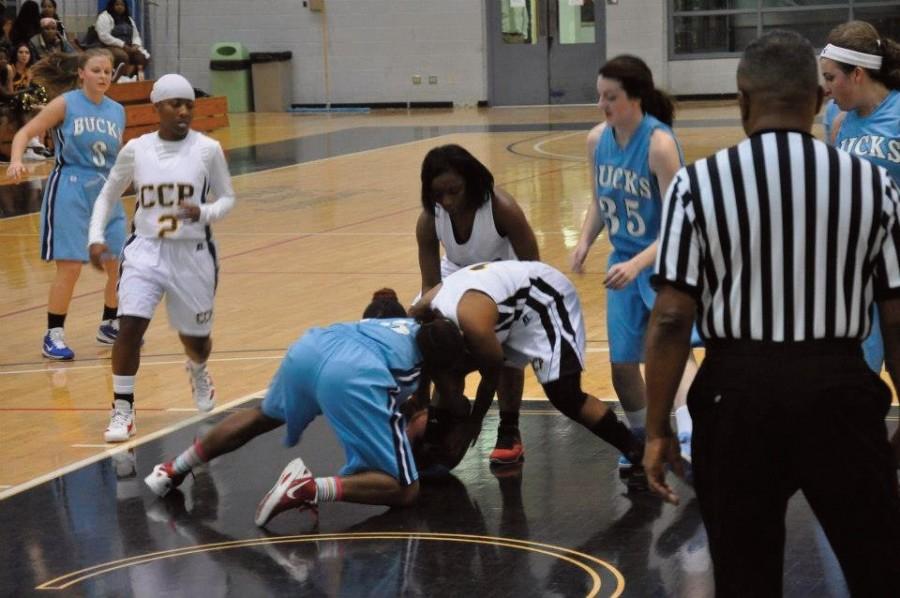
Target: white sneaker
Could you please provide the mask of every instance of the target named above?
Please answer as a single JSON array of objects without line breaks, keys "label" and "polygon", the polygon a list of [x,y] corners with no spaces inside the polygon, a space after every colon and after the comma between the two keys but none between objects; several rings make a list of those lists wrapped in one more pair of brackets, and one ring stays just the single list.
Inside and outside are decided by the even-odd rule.
[{"label": "white sneaker", "polygon": [[110,443],[127,441],[136,431],[134,413],[134,409],[125,400],[117,400],[112,412],[109,424],[104,434],[104,440]]},{"label": "white sneaker", "polygon": [[166,463],[157,464],[149,475],[145,477],[144,482],[153,493],[160,497],[164,497],[172,490],[180,485],[186,477],[186,474],[175,474],[172,462],[164,462]]},{"label": "white sneaker", "polygon": [[210,412],[215,406],[215,388],[211,377],[205,364],[196,369],[189,359],[185,365],[187,371],[190,379],[194,401],[199,411],[204,412]]},{"label": "white sneaker", "polygon": [[43,161],[49,159],[45,156],[40,154],[33,148],[27,148],[23,154],[23,160],[30,161]]}]

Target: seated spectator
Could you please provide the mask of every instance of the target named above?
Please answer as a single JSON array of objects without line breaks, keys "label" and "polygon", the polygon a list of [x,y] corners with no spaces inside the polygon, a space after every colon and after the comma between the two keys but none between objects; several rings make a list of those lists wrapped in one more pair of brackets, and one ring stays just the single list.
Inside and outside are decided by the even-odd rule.
[{"label": "seated spectator", "polygon": [[13,62],[14,75],[12,84],[14,92],[25,90],[30,86],[32,77],[31,66],[35,61],[34,61],[30,45],[27,41],[23,41],[16,44],[10,57]]},{"label": "seated spectator", "polygon": [[40,9],[37,3],[32,0],[26,0],[21,6],[12,26],[10,34],[11,43],[14,47],[20,43],[27,42],[35,35],[39,34],[41,30],[40,23]]},{"label": "seated spectator", "polygon": [[12,47],[11,33],[13,25],[13,19],[5,15],[2,19],[2,24],[0,24],[0,44],[4,44],[8,47]]},{"label": "seated spectator", "polygon": [[143,46],[136,24],[129,14],[128,6],[124,0],[109,0],[105,10],[99,14],[95,26],[96,32],[101,43],[112,52],[115,59],[116,67],[120,64],[125,64],[123,75],[119,80],[143,80],[143,69],[147,64],[150,54]]},{"label": "seated spectator", "polygon": [[57,0],[42,0],[40,6],[42,19],[45,18],[53,18],[57,23],[57,29],[62,38],[70,42],[71,45],[74,40],[68,34],[63,23],[58,15]]},{"label": "seated spectator", "polygon": [[14,94],[13,87],[13,81],[15,74],[13,67],[9,63],[9,55],[5,52],[0,52],[0,104],[8,104]]},{"label": "seated spectator", "polygon": [[[47,102],[46,90],[42,87],[33,83],[33,75],[31,67],[34,62],[30,46],[27,42],[21,42],[15,46],[14,52],[15,60],[13,67],[13,75],[12,86],[14,94],[14,110],[18,121],[21,127],[32,118]],[[25,154],[25,160],[44,160],[53,154],[38,137],[29,140]]]},{"label": "seated spectator", "polygon": [[41,33],[35,36],[30,40],[30,44],[35,54],[35,59],[40,60],[53,52],[70,53],[74,53],[75,51],[64,36],[61,35],[58,29],[58,22],[51,17],[43,17],[41,20]]}]

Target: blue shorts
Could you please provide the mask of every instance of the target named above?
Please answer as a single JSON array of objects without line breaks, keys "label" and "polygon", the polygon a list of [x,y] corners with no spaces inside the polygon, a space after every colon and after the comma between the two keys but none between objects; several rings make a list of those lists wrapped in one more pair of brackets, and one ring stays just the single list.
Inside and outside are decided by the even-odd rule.
[{"label": "blue shorts", "polygon": [[320,414],[325,415],[345,450],[347,462],[339,474],[348,475],[364,471],[380,471],[393,477],[406,487],[416,481],[418,476],[406,432],[405,421],[399,411],[400,399],[395,381],[382,358],[357,337],[338,332],[313,328],[289,349],[271,383],[261,407],[264,414],[287,423],[286,444],[291,447],[298,442],[305,428]]},{"label": "blue shorts", "polygon": [[862,346],[864,357],[867,364],[875,373],[880,375],[884,364],[884,347],[882,335],[880,327],[880,319],[878,307],[873,305],[870,312],[872,323],[870,335],[863,341]]},{"label": "blue shorts", "polygon": [[[54,167],[45,185],[41,211],[40,230],[41,256],[45,261],[68,260],[85,262],[89,261],[88,240],[89,224],[94,204],[105,181],[96,171]],[[126,235],[125,215],[121,202],[116,202],[105,229],[105,239],[110,253],[118,258],[123,248]]]},{"label": "blue shorts", "polygon": [[[657,293],[652,287],[650,281],[654,271],[653,267],[648,267],[640,273],[634,281],[622,289],[607,289],[607,328],[610,357],[611,363],[643,363],[645,334]],[[608,269],[614,265],[632,259],[632,255],[624,254],[614,250],[610,255],[608,261]],[[696,325],[692,329],[691,345],[695,347],[702,344]]]}]

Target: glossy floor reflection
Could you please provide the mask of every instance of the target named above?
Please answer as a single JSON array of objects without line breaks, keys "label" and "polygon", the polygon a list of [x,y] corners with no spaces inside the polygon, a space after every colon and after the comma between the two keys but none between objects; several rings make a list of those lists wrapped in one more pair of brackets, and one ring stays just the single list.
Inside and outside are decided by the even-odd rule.
[{"label": "glossy floor reflection", "polygon": [[[346,504],[323,504],[318,520],[308,513],[287,512],[274,519],[267,531],[252,524],[254,507],[288,460],[300,453],[316,475],[335,471],[343,462],[342,450],[322,418],[313,423],[297,449],[284,449],[279,431],[260,437],[242,449],[216,461],[165,500],[156,499],[141,483],[154,464],[177,453],[221,415],[86,467],[0,502],[0,527],[3,531],[0,594],[21,596],[47,589],[64,589],[68,595],[275,596],[591,596],[713,596],[713,584],[705,534],[690,487],[676,483],[684,502],[674,508],[647,494],[628,495],[618,478],[613,450],[541,403],[532,403],[521,414],[527,459],[522,466],[492,471],[485,460],[493,444],[496,414],[489,415],[483,434],[451,478],[425,483],[418,506],[398,510]],[[790,506],[784,593],[789,596],[842,596],[847,594],[837,564],[805,502],[797,496]]]},{"label": "glossy floor reflection", "polygon": [[[426,139],[457,133],[492,133],[519,132],[588,131],[596,122],[571,122],[559,123],[545,122],[538,123],[471,125],[409,126],[365,126],[305,136],[281,141],[231,148],[226,153],[231,175],[240,175],[289,166]],[[36,212],[40,210],[43,185],[47,177],[21,183],[0,185],[0,218],[15,216]],[[740,123],[733,118],[695,119],[678,124],[685,127],[736,126]],[[49,164],[43,168],[49,172]],[[36,163],[28,163],[34,168]]]}]

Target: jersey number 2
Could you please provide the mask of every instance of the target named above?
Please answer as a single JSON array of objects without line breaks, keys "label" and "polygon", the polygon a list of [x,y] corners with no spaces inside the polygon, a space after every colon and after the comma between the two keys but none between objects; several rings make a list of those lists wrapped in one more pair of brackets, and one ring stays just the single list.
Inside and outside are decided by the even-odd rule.
[{"label": "jersey number 2", "polygon": [[158,222],[159,226],[158,235],[161,238],[165,237],[167,234],[175,232],[178,226],[178,219],[172,215],[164,215],[159,217]]}]

